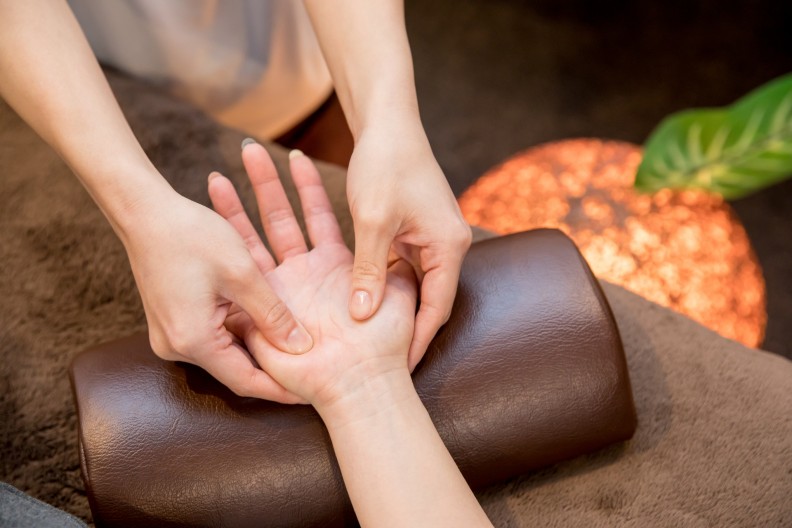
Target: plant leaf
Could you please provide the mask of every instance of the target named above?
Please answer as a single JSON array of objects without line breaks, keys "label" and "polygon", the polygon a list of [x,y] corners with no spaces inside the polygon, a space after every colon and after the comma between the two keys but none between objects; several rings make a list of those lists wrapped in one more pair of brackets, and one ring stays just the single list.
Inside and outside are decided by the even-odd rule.
[{"label": "plant leaf", "polygon": [[728,107],[720,108],[687,110],[673,114],[664,119],[653,132],[645,144],[644,155],[636,176],[635,185],[639,190],[654,191],[664,188],[697,188],[709,190],[730,199],[739,198],[792,176],[792,73],[774,80],[755,90]]}]

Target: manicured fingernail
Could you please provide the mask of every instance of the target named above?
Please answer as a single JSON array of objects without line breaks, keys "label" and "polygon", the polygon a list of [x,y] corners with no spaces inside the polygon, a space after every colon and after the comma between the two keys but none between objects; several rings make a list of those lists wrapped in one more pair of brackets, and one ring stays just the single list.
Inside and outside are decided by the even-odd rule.
[{"label": "manicured fingernail", "polygon": [[248,145],[257,143],[255,139],[248,137],[244,139],[243,140],[241,144],[241,149],[244,150],[244,148]]},{"label": "manicured fingernail", "polygon": [[305,329],[298,325],[290,333],[287,338],[287,346],[292,354],[302,354],[310,350],[313,345],[313,341],[311,337]]},{"label": "manicured fingernail", "polygon": [[302,156],[304,156],[304,154],[301,150],[297,149],[295,149],[290,151],[289,155],[289,159],[292,160]]},{"label": "manicured fingernail", "polygon": [[370,315],[372,304],[371,296],[367,291],[361,290],[357,290],[353,294],[350,306],[351,315],[356,319],[365,319]]}]

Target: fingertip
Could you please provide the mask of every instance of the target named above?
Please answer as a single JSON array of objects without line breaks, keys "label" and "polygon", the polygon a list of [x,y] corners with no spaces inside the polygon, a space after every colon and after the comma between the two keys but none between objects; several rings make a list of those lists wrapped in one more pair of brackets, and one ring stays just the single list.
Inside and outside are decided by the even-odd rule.
[{"label": "fingertip", "polygon": [[[358,246],[353,267],[352,286],[352,291],[349,301],[350,314],[354,319],[361,320],[367,319],[374,315],[378,309],[384,295],[387,279],[388,268],[387,261],[388,248],[379,247],[372,251],[365,251],[362,246]],[[377,258],[377,253],[384,253],[381,258]]]},{"label": "fingertip", "polygon": [[425,347],[420,343],[414,340],[408,353],[408,368],[410,373],[412,374],[423,357],[426,351],[426,347]]},{"label": "fingertip", "polygon": [[228,178],[217,172],[213,172],[208,179],[208,194],[213,207],[221,216],[228,217],[237,206],[239,199],[233,184]]},{"label": "fingertip", "polygon": [[[277,328],[273,328],[268,324],[266,316],[253,317],[257,328],[256,339],[262,339],[265,343],[269,343],[272,350],[293,355],[301,355],[311,350],[314,345],[313,337],[285,306],[280,300],[278,303],[286,313],[279,312],[278,318],[283,322]],[[266,351],[266,346],[262,345],[261,349]],[[248,315],[253,316],[249,310]]]},{"label": "fingertip", "polygon": [[270,154],[264,146],[256,142],[253,142],[246,145],[243,149],[241,153],[243,164],[250,179],[254,186],[266,181],[277,179],[277,170]]},{"label": "fingertip", "polygon": [[298,186],[314,182],[317,179],[321,180],[318,175],[316,168],[312,160],[301,151],[296,149],[289,152],[289,164],[292,178]]},{"label": "fingertip", "polygon": [[302,325],[297,324],[287,337],[286,344],[287,352],[297,355],[303,354],[311,350],[314,344],[313,339],[306,329],[301,326]]},{"label": "fingertip", "polygon": [[241,145],[241,150],[244,151],[246,146],[253,144],[258,144],[256,140],[250,137],[247,137],[242,140]]},{"label": "fingertip", "polygon": [[261,157],[267,153],[266,149],[260,144],[251,138],[247,138],[243,144],[241,152],[241,156],[246,169],[249,169],[249,164],[254,163],[252,164],[261,163]]},{"label": "fingertip", "polygon": [[243,159],[250,155],[260,155],[262,152],[268,154],[268,152],[266,148],[255,140],[251,138],[247,138],[243,142],[242,151],[241,151]]},{"label": "fingertip", "polygon": [[222,174],[214,170],[209,176],[207,181],[210,194],[214,188],[214,190],[221,189],[225,190],[226,187],[233,189],[233,183],[226,177]]},{"label": "fingertip", "polygon": [[350,297],[349,306],[350,315],[356,320],[360,321],[368,319],[373,314],[373,303],[371,294],[368,291],[360,289],[355,289]]},{"label": "fingertip", "polygon": [[408,361],[411,372],[422,359],[431,345],[440,329],[444,323],[433,317],[424,310],[419,309],[415,322],[413,336],[408,353]]}]

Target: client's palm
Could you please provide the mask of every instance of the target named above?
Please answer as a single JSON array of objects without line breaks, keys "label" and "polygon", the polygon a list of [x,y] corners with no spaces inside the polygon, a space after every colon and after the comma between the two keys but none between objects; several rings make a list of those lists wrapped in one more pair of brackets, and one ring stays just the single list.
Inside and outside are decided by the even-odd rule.
[{"label": "client's palm", "polygon": [[416,285],[412,270],[404,261],[397,261],[391,267],[382,307],[372,318],[362,323],[349,317],[348,300],[352,277],[353,255],[345,245],[317,171],[310,161],[302,155],[291,161],[292,174],[305,212],[305,221],[314,247],[309,252],[271,160],[261,145],[248,145],[243,152],[243,158],[255,191],[267,237],[279,264],[268,254],[245,213],[229,180],[215,176],[210,183],[210,195],[216,210],[239,231],[274,291],[314,338],[314,347],[303,355],[290,355],[272,347],[256,329],[247,315],[232,306],[226,321],[228,329],[243,340],[254,359],[284,390],[279,401],[288,402],[306,401],[313,403],[335,398],[342,387],[361,377],[407,366],[407,351],[412,337],[416,300]]}]

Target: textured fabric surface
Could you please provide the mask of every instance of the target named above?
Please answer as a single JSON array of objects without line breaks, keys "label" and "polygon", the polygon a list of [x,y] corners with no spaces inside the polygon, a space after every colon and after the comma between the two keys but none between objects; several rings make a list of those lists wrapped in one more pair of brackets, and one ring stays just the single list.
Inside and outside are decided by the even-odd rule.
[{"label": "textured fabric surface", "polygon": [[[634,441],[497,486],[482,495],[484,506],[497,526],[783,526],[792,524],[792,398],[792,363],[780,357],[748,349],[721,338],[693,322],[614,286],[604,285],[624,340],[640,423]],[[89,520],[90,516],[79,473],[75,417],[66,370],[73,355],[91,345],[145,329],[145,319],[123,248],[95,206],[65,166],[6,106],[0,107],[0,156],[4,176],[0,180],[0,375],[0,478],[37,498]],[[142,144],[156,164],[179,191],[200,203],[208,203],[204,179],[213,168],[222,171],[236,182],[247,206],[254,202],[239,161],[240,133],[219,128],[199,113],[128,80],[114,77],[112,85]],[[321,166],[348,238],[352,227],[343,200],[343,171]],[[278,166],[285,167],[285,151],[272,147]]]},{"label": "textured fabric surface", "polygon": [[792,526],[792,365],[783,357],[739,345],[676,313],[649,302],[615,285],[603,284],[624,341],[639,422],[635,436],[629,444],[569,462],[492,489],[483,498],[487,513],[502,526],[614,527],[679,526],[707,527]]},{"label": "textured fabric surface", "polygon": [[5,483],[0,483],[0,528],[26,528],[30,527],[45,528],[78,528],[86,526],[83,522],[67,513],[57,509],[28,495]]}]

